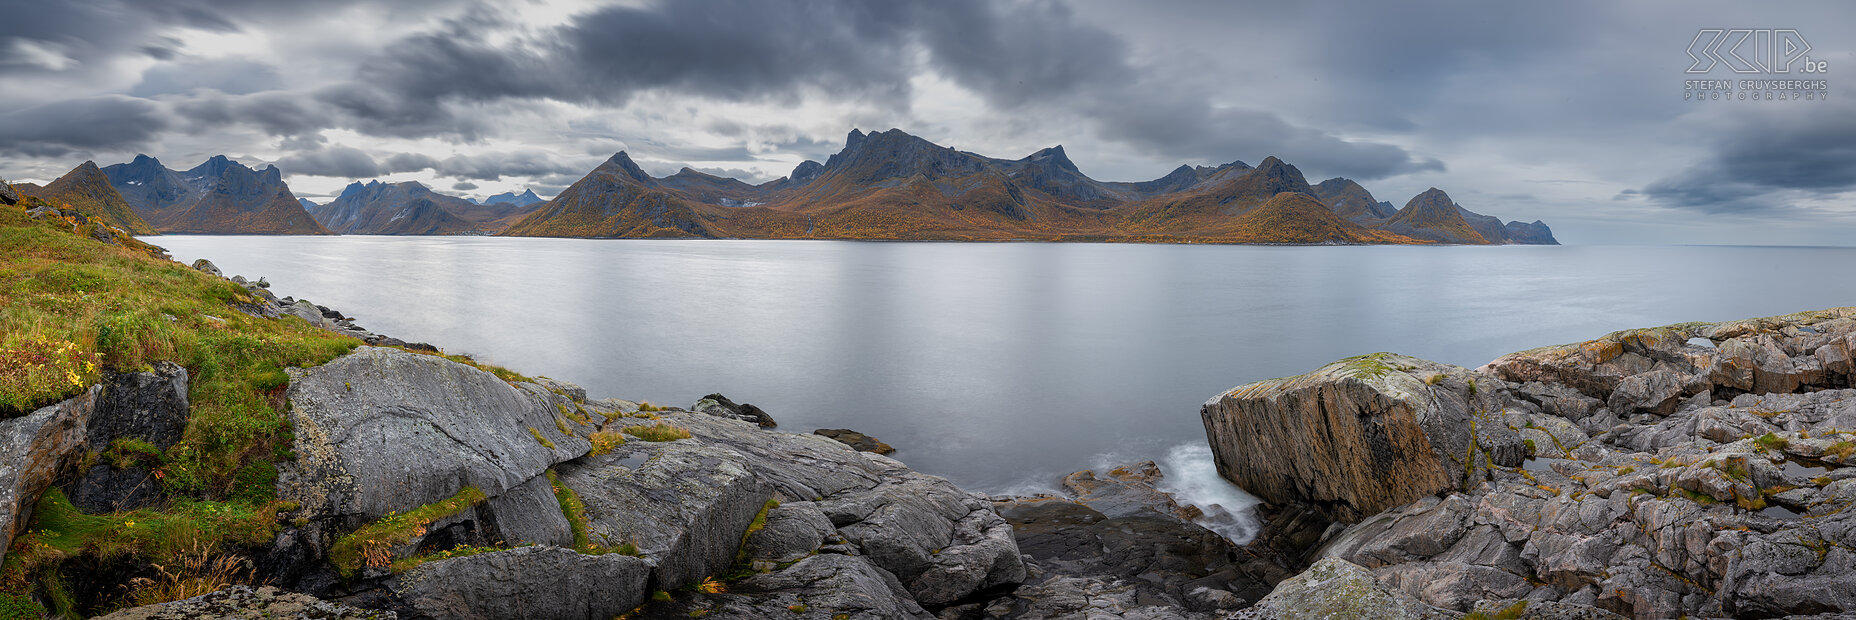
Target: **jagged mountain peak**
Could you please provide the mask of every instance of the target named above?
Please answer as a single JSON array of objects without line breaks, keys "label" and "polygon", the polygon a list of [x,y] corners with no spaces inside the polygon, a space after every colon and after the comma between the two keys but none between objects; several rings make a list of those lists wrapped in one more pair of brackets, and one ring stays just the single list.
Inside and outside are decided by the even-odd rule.
[{"label": "jagged mountain peak", "polygon": [[1488,239],[1465,218],[1462,210],[1442,190],[1432,187],[1410,199],[1404,207],[1382,225],[1383,229],[1414,237],[1447,243],[1476,244],[1501,243],[1502,239]]},{"label": "jagged mountain peak", "polygon": [[1435,187],[1431,187],[1425,191],[1413,197],[1406,205],[1406,209],[1416,208],[1426,210],[1437,208],[1449,208],[1454,209],[1456,206],[1446,192]]},{"label": "jagged mountain peak", "polygon": [[236,168],[245,168],[244,166],[224,155],[215,155],[195,167],[185,171],[189,177],[199,179],[210,179],[218,177],[224,174],[226,170]]},{"label": "jagged mountain peak", "polygon": [[789,176],[789,180],[795,184],[803,184],[815,179],[825,171],[825,166],[818,162],[811,160],[806,160],[797,165]]},{"label": "jagged mountain peak", "polygon": [[607,160],[601,167],[613,169],[639,183],[649,185],[655,184],[655,180],[634,162],[625,151],[620,151]]},{"label": "jagged mountain peak", "polygon": [[1292,191],[1313,194],[1313,189],[1308,184],[1302,173],[1294,166],[1285,162],[1274,156],[1268,156],[1246,175],[1257,175],[1275,184],[1280,185],[1280,191]]},{"label": "jagged mountain peak", "polygon": [[1033,153],[1021,161],[1045,165],[1080,174],[1080,170],[1076,166],[1067,156],[1062,145],[1056,145]]}]

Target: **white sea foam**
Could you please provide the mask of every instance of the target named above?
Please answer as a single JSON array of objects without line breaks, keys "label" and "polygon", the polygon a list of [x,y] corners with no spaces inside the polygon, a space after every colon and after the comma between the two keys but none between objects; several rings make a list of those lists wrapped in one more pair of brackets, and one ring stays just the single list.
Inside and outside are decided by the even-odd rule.
[{"label": "white sea foam", "polygon": [[1196,506],[1205,514],[1195,522],[1240,545],[1247,544],[1259,531],[1260,525],[1255,508],[1261,501],[1218,475],[1210,447],[1199,442],[1174,446],[1159,463],[1164,475],[1159,489],[1172,495],[1178,503]]}]

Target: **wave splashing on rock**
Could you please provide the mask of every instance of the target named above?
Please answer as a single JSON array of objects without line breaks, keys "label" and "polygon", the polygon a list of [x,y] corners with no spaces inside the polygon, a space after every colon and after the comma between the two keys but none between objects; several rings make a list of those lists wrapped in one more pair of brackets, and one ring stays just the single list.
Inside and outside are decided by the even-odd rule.
[{"label": "wave splashing on rock", "polygon": [[1261,501],[1218,475],[1211,447],[1203,444],[1182,444],[1171,449],[1161,463],[1165,475],[1158,488],[1174,497],[1180,504],[1194,506],[1205,514],[1194,521],[1239,545],[1249,544],[1261,527],[1255,508]]}]

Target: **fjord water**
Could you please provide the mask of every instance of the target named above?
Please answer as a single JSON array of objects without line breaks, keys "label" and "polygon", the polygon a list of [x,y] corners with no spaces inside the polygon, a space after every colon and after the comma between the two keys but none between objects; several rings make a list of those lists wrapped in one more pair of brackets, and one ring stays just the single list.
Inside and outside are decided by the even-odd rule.
[{"label": "fjord water", "polygon": [[1243,501],[1212,472],[1198,412],[1203,401],[1235,385],[1307,371],[1341,357],[1387,350],[1472,367],[1511,351],[1590,338],[1618,329],[1696,320],[1716,321],[1856,304],[1856,249],[1739,247],[1287,247],[1113,244],[604,240],[455,237],[299,237],[165,236],[148,239],[184,261],[209,257],[228,274],[269,277],[275,291],[341,310],[374,332],[431,343],[518,370],[578,382],[593,394],[685,406],[713,391],[762,406],[788,431],[851,427],[898,447],[895,458],[971,489],[996,492],[1049,488],[1062,473],[1107,464],[1155,458],[1194,497]]}]

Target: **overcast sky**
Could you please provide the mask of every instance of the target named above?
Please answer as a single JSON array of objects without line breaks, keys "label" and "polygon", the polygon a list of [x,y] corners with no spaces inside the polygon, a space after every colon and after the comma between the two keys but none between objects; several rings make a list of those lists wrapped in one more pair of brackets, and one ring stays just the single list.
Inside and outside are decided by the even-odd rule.
[{"label": "overcast sky", "polygon": [[[1470,209],[1511,219],[1546,220],[1566,243],[1856,244],[1856,100],[1848,89],[1856,63],[1856,4],[1763,2],[1409,3],[1066,2],[713,0],[672,1],[0,0],[0,177],[46,182],[88,158],[106,166],[145,152],[180,170],[221,152],[252,166],[276,162],[297,194],[322,202],[353,179],[420,180],[442,191],[477,197],[527,186],[549,196],[621,149],[658,176],[686,166],[756,182],[785,176],[799,161],[829,157],[849,130],[899,128],[947,146],[1010,159],[1059,143],[1084,172],[1102,180],[1146,180],[1180,165],[1282,157],[1314,180],[1346,175],[1395,205],[1434,185]],[[1783,75],[1690,74],[1689,46],[1703,28],[1796,29],[1829,73]],[[1831,97],[1808,101],[1684,101],[1684,79],[1824,78]]]}]

